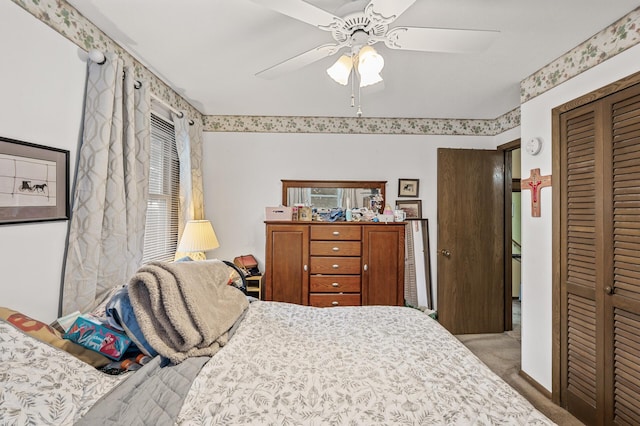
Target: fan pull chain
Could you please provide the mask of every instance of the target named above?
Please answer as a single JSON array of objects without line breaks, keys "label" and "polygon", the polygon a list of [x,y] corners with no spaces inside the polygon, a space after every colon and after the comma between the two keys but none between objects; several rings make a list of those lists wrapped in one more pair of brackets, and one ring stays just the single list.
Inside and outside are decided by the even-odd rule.
[{"label": "fan pull chain", "polygon": [[[352,108],[355,107],[355,102],[354,85],[354,81],[356,77],[353,66],[350,72],[351,74],[351,106]],[[353,61],[353,56],[352,59]]]},{"label": "fan pull chain", "polygon": [[361,100],[361,88],[359,84],[358,86],[358,109],[356,114],[358,118],[362,117]]}]

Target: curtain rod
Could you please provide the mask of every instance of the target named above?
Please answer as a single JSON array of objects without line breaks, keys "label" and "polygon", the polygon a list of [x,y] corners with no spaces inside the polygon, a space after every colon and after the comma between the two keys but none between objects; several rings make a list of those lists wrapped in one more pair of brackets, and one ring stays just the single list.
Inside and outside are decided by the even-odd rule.
[{"label": "curtain rod", "polygon": [[[89,58],[100,66],[106,62],[106,57],[102,51],[95,49],[91,49],[88,53]],[[173,107],[162,99],[152,93],[150,93],[151,100],[159,103],[174,113],[180,118],[184,118],[184,112],[180,111]],[[136,79],[134,86],[136,89],[140,88],[142,83]],[[191,118],[188,123],[190,125],[196,124]]]},{"label": "curtain rod", "polygon": [[159,97],[152,93],[150,95],[152,101],[154,101],[160,104],[171,111],[177,115],[181,118],[182,118],[184,114],[183,112],[176,109]]},{"label": "curtain rod", "polygon": [[[173,107],[162,99],[150,92],[150,96],[152,100],[160,104],[174,113],[180,118],[184,118],[184,112],[180,111]],[[196,123],[191,119],[189,119],[188,123],[189,125],[193,125]]]}]

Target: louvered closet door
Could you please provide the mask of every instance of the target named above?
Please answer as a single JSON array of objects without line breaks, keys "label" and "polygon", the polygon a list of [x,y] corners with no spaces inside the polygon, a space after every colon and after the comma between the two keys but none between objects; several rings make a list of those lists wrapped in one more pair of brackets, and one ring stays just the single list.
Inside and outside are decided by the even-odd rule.
[{"label": "louvered closet door", "polygon": [[561,229],[565,229],[561,241],[561,339],[562,363],[561,402],[577,417],[587,424],[612,425],[640,425],[640,84],[568,112],[560,115],[561,151]]},{"label": "louvered closet door", "polygon": [[612,236],[611,246],[604,249],[612,254],[611,267],[603,284],[605,314],[606,346],[612,361],[605,368],[606,385],[605,423],[623,425],[640,424],[640,88],[632,87],[605,100],[605,110],[609,111],[611,134],[605,136],[605,148],[605,158],[611,163],[611,228],[607,234]]},{"label": "louvered closet door", "polygon": [[566,224],[563,238],[561,263],[563,276],[561,280],[562,292],[561,309],[562,315],[562,399],[568,410],[587,424],[593,424],[596,415],[597,359],[596,288],[598,265],[597,237],[598,233],[596,185],[596,142],[602,138],[597,138],[597,111],[593,104],[561,115],[561,140],[564,147],[563,169],[561,185],[566,189],[562,196],[562,223]]}]

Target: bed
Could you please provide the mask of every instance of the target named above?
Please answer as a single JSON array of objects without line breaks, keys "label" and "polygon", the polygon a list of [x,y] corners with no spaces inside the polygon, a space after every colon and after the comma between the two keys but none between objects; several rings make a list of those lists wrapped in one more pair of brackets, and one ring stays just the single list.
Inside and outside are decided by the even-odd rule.
[{"label": "bed", "polygon": [[[107,375],[66,352],[27,335],[5,321],[0,321],[0,424],[126,424],[231,425],[257,424],[264,425],[417,425],[483,425],[498,424],[521,425],[549,425],[553,423],[495,374],[435,320],[419,310],[407,307],[378,306],[319,308],[275,302],[253,301],[234,324],[232,336],[214,356],[191,357],[176,366],[163,366],[161,361],[148,364],[138,371],[116,376]],[[194,361],[196,366],[188,381],[183,373]],[[164,376],[153,380],[154,371]]]}]

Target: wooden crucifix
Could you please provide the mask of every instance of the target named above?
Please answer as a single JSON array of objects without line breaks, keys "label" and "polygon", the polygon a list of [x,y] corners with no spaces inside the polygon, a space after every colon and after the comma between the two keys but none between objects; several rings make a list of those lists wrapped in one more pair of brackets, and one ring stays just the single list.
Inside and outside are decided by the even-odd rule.
[{"label": "wooden crucifix", "polygon": [[535,169],[531,169],[530,177],[521,181],[521,190],[531,190],[531,211],[532,217],[541,217],[540,206],[540,189],[544,187],[551,187],[551,175],[541,176],[539,167]]}]

